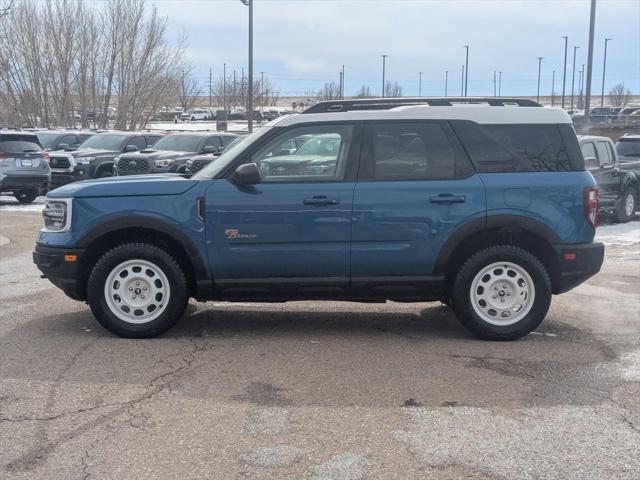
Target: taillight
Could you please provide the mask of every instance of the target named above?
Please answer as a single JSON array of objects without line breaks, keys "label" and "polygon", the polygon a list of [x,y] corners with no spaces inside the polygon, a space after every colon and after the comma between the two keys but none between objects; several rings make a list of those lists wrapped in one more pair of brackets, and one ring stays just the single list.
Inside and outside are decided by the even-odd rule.
[{"label": "taillight", "polygon": [[584,195],[583,200],[585,218],[595,229],[598,225],[599,221],[599,193],[597,188],[589,187],[584,189]]},{"label": "taillight", "polygon": [[0,151],[0,161],[6,160],[8,158],[5,152]]},{"label": "taillight", "polygon": [[41,154],[44,161],[49,162],[49,152],[47,151],[42,151]]}]

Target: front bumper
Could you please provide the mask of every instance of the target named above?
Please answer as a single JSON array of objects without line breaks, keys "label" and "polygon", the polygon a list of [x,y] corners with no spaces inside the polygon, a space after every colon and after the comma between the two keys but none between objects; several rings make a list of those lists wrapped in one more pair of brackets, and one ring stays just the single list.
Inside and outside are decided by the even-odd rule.
[{"label": "front bumper", "polygon": [[561,245],[554,245],[558,268],[554,280],[553,294],[557,294],[564,293],[579,285],[600,271],[604,258],[604,245],[601,243],[589,243],[591,244]]},{"label": "front bumper", "polygon": [[6,175],[0,182],[0,191],[38,190],[40,194],[46,193],[50,184],[50,174],[30,175]]},{"label": "front bumper", "polygon": [[[45,247],[37,244],[33,255],[33,261],[46,278],[56,286],[64,291],[66,295],[75,300],[85,300],[86,292],[83,288],[79,280],[80,272],[80,262],[81,258],[84,253],[84,249],[74,249],[55,247]],[[71,261],[69,256],[75,256],[75,260]]]}]

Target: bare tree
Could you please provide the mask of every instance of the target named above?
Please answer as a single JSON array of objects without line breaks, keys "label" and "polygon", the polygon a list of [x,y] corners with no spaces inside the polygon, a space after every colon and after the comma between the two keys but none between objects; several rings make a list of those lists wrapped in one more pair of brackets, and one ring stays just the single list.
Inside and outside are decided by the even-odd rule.
[{"label": "bare tree", "polygon": [[16,0],[0,0],[0,17],[2,17],[9,14],[14,6],[15,6]]},{"label": "bare tree", "polygon": [[399,85],[397,81],[392,83],[393,82],[388,81],[385,86],[385,97],[399,97],[403,96],[403,88]]},{"label": "bare tree", "polygon": [[356,94],[356,98],[368,98],[373,96],[370,91],[370,87],[365,85],[362,85]]},{"label": "bare tree", "polygon": [[190,110],[195,106],[198,97],[201,93],[201,89],[197,80],[193,74],[193,68],[190,64],[183,68],[178,80],[178,93],[179,103],[185,113]]},{"label": "bare tree", "polygon": [[325,83],[323,87],[318,91],[316,95],[316,99],[320,101],[325,100],[330,100],[339,99],[341,95],[341,90],[339,84],[333,81],[334,82],[329,82]]},{"label": "bare tree", "polygon": [[623,107],[627,105],[630,99],[632,93],[631,90],[625,88],[624,83],[619,83],[612,88],[609,93],[611,105],[615,107]]},{"label": "bare tree", "polygon": [[[221,77],[213,82],[212,90],[212,94],[218,107],[225,108],[230,111],[235,105],[244,105],[244,101],[248,99],[248,83],[241,78],[239,81],[233,82],[233,76],[228,76],[225,82]],[[280,93],[276,84],[266,77],[263,84],[262,80],[254,81],[253,102],[254,106],[275,106],[279,99]]]}]

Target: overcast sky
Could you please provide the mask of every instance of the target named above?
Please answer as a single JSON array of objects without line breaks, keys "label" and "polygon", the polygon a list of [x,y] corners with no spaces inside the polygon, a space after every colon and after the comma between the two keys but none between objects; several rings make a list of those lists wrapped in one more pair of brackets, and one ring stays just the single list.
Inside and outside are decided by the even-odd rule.
[{"label": "overcast sky", "polygon": [[[379,94],[381,86],[381,54],[387,54],[387,79],[401,83],[405,95],[418,95],[418,72],[423,71],[422,95],[444,95],[445,70],[449,70],[449,94],[459,94],[465,43],[470,46],[469,71],[469,95],[493,95],[493,71],[502,70],[502,95],[536,95],[538,57],[542,56],[541,94],[550,94],[552,70],[556,70],[556,92],[561,92],[564,45],[563,35],[569,35],[567,91],[570,92],[573,46],[579,46],[576,63],[576,72],[586,63],[590,0],[448,0],[254,0],[255,33],[254,56],[256,77],[262,71],[276,82],[283,95],[301,95],[318,89],[327,81],[338,81],[341,64],[345,65],[346,95],[354,94],[362,84],[370,85],[373,94]],[[176,40],[183,31],[189,40],[187,56],[197,69],[198,78],[205,86],[210,66],[214,76],[222,76],[222,65],[226,62],[228,71],[245,67],[247,62],[247,8],[238,0],[153,0],[160,13],[169,17],[170,36]],[[593,93],[600,93],[605,36],[614,39],[609,43],[605,91],[621,81],[636,94],[640,94],[640,0],[597,0],[593,79]]]}]

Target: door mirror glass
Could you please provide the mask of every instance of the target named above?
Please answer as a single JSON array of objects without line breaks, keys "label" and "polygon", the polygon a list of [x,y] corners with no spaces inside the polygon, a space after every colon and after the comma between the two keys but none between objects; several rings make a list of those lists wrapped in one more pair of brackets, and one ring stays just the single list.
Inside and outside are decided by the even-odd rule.
[{"label": "door mirror glass", "polygon": [[62,143],[58,145],[58,149],[63,150],[64,150],[69,148],[69,144],[65,143]]},{"label": "door mirror glass", "polygon": [[242,186],[246,186],[258,184],[261,182],[261,178],[260,173],[258,166],[254,163],[239,165],[231,177],[232,182],[237,185]]},{"label": "door mirror glass", "polygon": [[138,151],[138,147],[130,144],[126,146],[125,149],[126,152],[133,152]]},{"label": "door mirror glass", "polygon": [[218,147],[212,146],[205,146],[201,151],[201,153],[206,154],[215,153],[218,151]]}]

